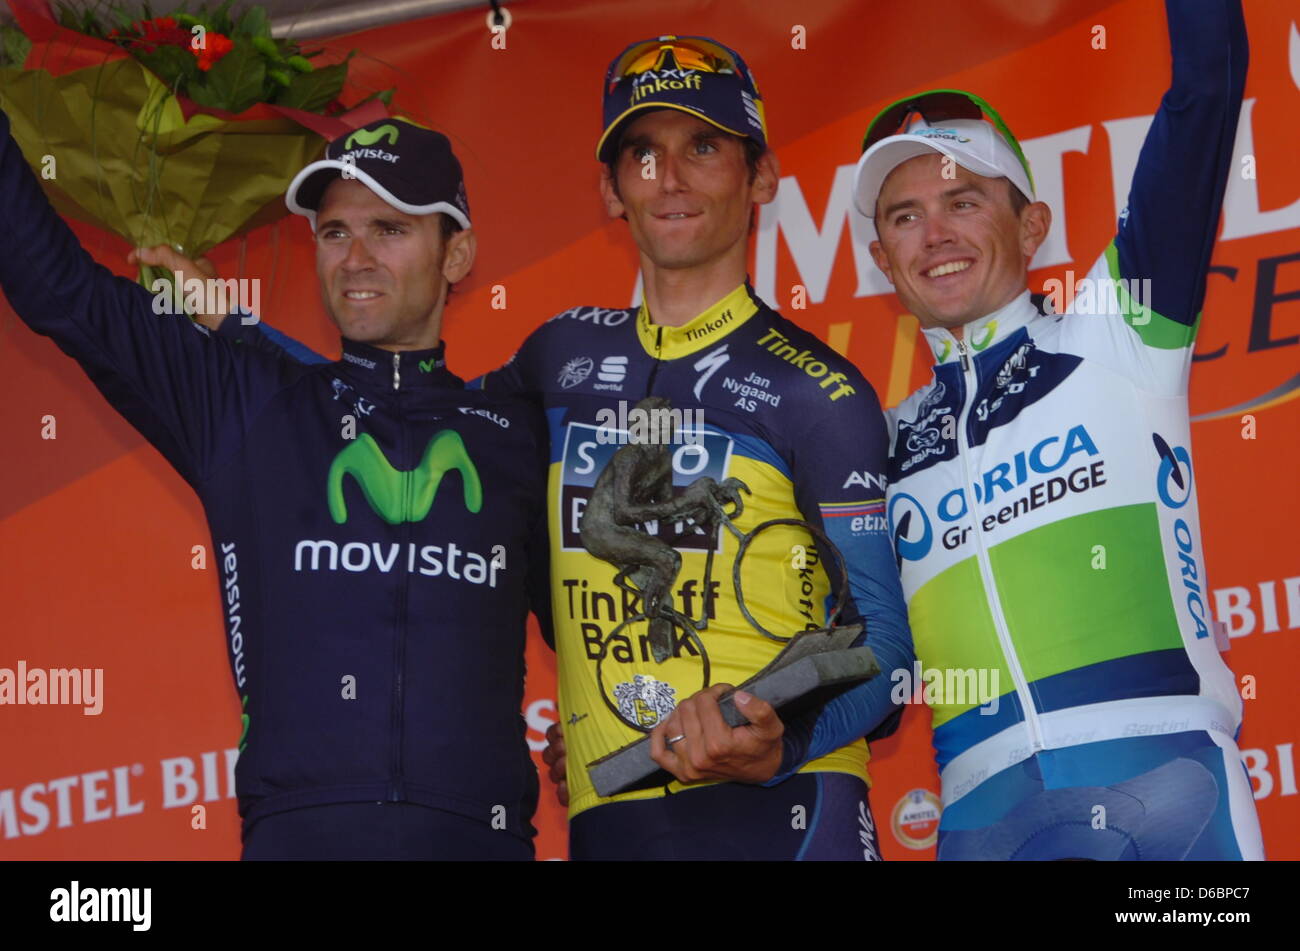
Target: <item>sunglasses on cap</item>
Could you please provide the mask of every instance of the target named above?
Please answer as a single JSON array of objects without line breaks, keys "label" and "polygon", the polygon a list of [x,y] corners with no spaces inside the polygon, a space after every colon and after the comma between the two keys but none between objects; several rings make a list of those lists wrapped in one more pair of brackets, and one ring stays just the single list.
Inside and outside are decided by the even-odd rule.
[{"label": "sunglasses on cap", "polygon": [[971,93],[954,89],[938,89],[902,98],[881,110],[869,125],[862,144],[864,152],[885,138],[905,132],[913,115],[918,115],[930,125],[956,119],[986,120],[991,122],[1014,153],[1026,173],[1030,186],[1034,187],[1030,166],[1016,138],[1000,115],[983,99]]},{"label": "sunglasses on cap", "polygon": [[609,90],[624,78],[662,69],[670,51],[679,68],[722,74],[735,74],[753,84],[752,76],[739,56],[724,46],[702,37],[686,37],[666,36],[634,45],[612,64],[607,75]]}]

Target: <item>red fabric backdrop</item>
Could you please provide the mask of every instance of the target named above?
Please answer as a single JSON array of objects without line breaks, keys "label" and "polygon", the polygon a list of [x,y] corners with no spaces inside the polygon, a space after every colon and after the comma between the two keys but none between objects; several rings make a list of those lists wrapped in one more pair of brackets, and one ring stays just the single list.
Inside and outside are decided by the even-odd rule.
[{"label": "red fabric backdrop", "polygon": [[[1042,194],[1052,202],[1059,240],[1031,274],[1032,285],[1086,269],[1114,230],[1116,183],[1127,183],[1137,118],[1153,114],[1169,77],[1163,5],[1149,0],[1057,0],[1031,5],[1002,0],[935,0],[918,26],[913,4],[840,3],[550,0],[519,4],[504,49],[493,48],[481,9],[339,37],[329,45],[362,50],[354,76],[361,87],[399,86],[395,109],[446,131],[464,163],[481,253],[475,271],[449,306],[445,331],[452,367],[466,378],[500,364],[538,322],[576,302],[624,306],[633,298],[637,260],[623,223],[605,221],[596,190],[599,84],[608,59],[631,40],[667,31],[712,35],[740,49],[757,74],[784,177],[779,202],[763,210],[752,273],[760,293],[857,362],[889,406],[928,378],[927,350],[865,255],[870,229],[849,217],[848,183],[861,135],[874,111],[904,92],[940,85],[973,89],[995,103],[1027,146]],[[0,707],[0,856],[7,858],[230,858],[238,855],[238,825],[227,764],[240,732],[239,706],[227,672],[213,558],[196,570],[192,548],[211,545],[199,503],[155,451],[107,407],[75,365],[0,306],[0,667],[103,667],[106,688],[103,715],[88,718],[76,707]],[[1229,665],[1254,681],[1240,744],[1252,773],[1269,857],[1300,859],[1292,672],[1300,654],[1300,563],[1295,475],[1300,456],[1300,190],[1293,169],[1300,142],[1300,10],[1292,0],[1253,0],[1246,11],[1253,52],[1237,165],[1214,263],[1192,387],[1193,429],[1212,602],[1234,636]],[[294,217],[214,252],[223,276],[261,277],[265,319],[327,354],[338,354],[337,338],[318,301],[307,225]],[[929,744],[929,714],[917,707],[893,739],[873,745],[873,799],[887,859],[932,858],[938,786]],[[553,657],[533,637],[526,712],[534,747],[555,715]],[[544,785],[538,857],[565,856],[563,816]],[[127,274],[123,242],[81,226],[81,238],[103,263]],[[808,308],[792,310],[792,287],[807,287]],[[46,415],[57,420],[57,439],[41,438]],[[491,307],[496,285],[505,289],[506,309]],[[194,829],[195,805],[205,806],[206,828]]]}]

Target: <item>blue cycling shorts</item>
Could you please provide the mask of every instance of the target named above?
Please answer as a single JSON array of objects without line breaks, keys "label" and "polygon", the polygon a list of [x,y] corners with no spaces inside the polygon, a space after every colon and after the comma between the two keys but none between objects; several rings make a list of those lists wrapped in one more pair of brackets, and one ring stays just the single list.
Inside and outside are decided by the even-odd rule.
[{"label": "blue cycling shorts", "polygon": [[837,772],[800,773],[770,788],[730,782],[686,789],[653,799],[607,803],[583,811],[570,821],[570,857],[574,860],[614,860],[849,861],[880,860],[880,851],[866,785],[859,777]]},{"label": "blue cycling shorts", "polygon": [[1235,744],[1221,735],[1193,732],[1117,739],[1044,751],[995,774],[943,811],[939,829],[938,858],[942,860],[1042,860],[1065,859],[1128,860],[1263,860],[1264,854],[1249,778]]}]

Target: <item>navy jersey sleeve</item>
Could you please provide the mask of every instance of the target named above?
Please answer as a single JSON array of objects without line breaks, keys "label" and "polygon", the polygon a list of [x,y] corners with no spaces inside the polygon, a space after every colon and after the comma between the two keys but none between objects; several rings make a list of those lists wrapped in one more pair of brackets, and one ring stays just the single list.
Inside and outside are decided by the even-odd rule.
[{"label": "navy jersey sleeve", "polygon": [[536,401],[540,399],[540,388],[537,371],[538,357],[548,324],[544,324],[531,333],[511,358],[498,369],[491,371],[472,381],[468,385],[494,395],[519,397]]},{"label": "navy jersey sleeve", "polygon": [[1248,44],[1240,0],[1166,0],[1173,77],[1145,139],[1115,240],[1119,277],[1132,280],[1150,279],[1150,309],[1160,318],[1190,327],[1198,320],[1205,294],[1206,278],[1231,164],[1248,63]]},{"label": "navy jersey sleeve", "polygon": [[0,285],[17,315],[37,333],[50,337],[67,354],[77,360],[106,399],[153,444],[192,486],[205,477],[217,456],[238,443],[256,411],[289,378],[270,361],[233,360],[231,347],[183,315],[157,314],[153,295],[139,284],[114,274],[94,261],[50,205],[10,133],[9,117],[0,111],[0,204],[5,210],[4,228],[0,228]]},{"label": "navy jersey sleeve", "polygon": [[229,315],[221,324],[217,332],[222,337],[240,345],[276,355],[282,355],[304,365],[331,363],[329,359],[292,337],[263,322],[250,313],[235,312]]},{"label": "navy jersey sleeve", "polygon": [[[794,477],[796,501],[806,520],[821,529],[841,552],[847,565],[849,595],[841,623],[863,622],[864,631],[858,642],[871,646],[881,670],[879,675],[832,700],[820,710],[786,722],[782,765],[771,783],[781,781],[804,764],[863,737],[887,736],[897,726],[902,706],[893,701],[891,671],[912,668],[914,651],[902,590],[885,518],[885,476],[888,446],[885,421],[872,387],[861,379],[854,403],[822,413],[822,420],[808,431],[794,451]],[[836,595],[842,580],[828,555],[826,568]]]}]

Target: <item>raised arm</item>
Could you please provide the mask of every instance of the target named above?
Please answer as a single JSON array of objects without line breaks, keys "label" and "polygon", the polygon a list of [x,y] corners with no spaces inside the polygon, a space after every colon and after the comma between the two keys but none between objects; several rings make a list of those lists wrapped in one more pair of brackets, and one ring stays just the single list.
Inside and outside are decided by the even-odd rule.
[{"label": "raised arm", "polygon": [[1234,142],[1247,73],[1248,45],[1240,0],[1166,0],[1173,77],[1143,144],[1114,244],[1113,276],[1129,280],[1150,279],[1150,315],[1139,314],[1128,319],[1147,345],[1172,349],[1189,341],[1203,304],[1207,274],[1232,161]]},{"label": "raised arm", "polygon": [[99,390],[192,484],[204,478],[215,456],[240,438],[246,423],[260,403],[284,381],[267,367],[242,367],[230,357],[230,348],[214,341],[206,329],[195,325],[184,315],[158,314],[150,291],[125,278],[118,277],[94,261],[49,204],[10,133],[9,117],[0,111],[0,207],[5,208],[5,226],[0,229],[0,285],[17,315],[35,331],[53,339],[60,349],[78,361]]}]

